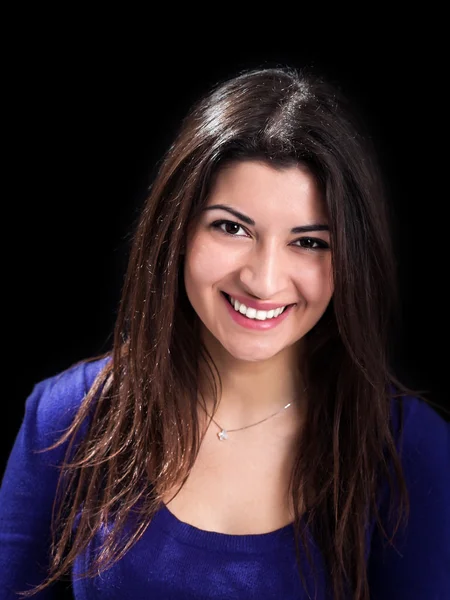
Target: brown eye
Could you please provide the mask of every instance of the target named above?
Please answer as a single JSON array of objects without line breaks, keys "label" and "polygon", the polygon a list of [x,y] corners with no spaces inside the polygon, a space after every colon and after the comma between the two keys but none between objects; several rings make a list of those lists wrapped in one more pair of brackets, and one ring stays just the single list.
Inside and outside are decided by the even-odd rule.
[{"label": "brown eye", "polygon": [[226,233],[233,234],[237,233],[237,231],[241,228],[236,223],[232,223],[228,222],[230,223],[224,223],[224,231],[225,229]]},{"label": "brown eye", "polygon": [[302,246],[305,247],[309,248],[313,248],[317,247],[317,243],[314,239],[310,238],[305,238],[299,241],[303,242],[302,243]]},{"label": "brown eye", "polygon": [[241,228],[243,232],[244,231],[241,225],[238,223],[227,220],[221,220],[215,222],[211,224],[211,228],[218,229],[224,233],[236,237],[242,237],[241,235],[237,236],[235,235]]},{"label": "brown eye", "polygon": [[299,246],[306,249],[315,250],[322,250],[329,249],[329,245],[324,241],[320,239],[311,237],[305,237],[298,240]]}]

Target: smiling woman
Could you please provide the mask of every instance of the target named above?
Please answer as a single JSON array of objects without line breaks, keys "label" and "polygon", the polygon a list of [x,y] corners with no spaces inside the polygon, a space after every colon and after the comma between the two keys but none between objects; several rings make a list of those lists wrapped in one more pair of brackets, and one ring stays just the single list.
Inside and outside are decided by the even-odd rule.
[{"label": "smiling woman", "polygon": [[[273,379],[272,360],[276,356],[276,375],[287,382],[291,379],[289,372],[304,343],[304,336],[319,321],[331,300],[333,289],[327,213],[323,195],[313,176],[306,168],[297,166],[278,167],[252,160],[230,162],[219,168],[200,219],[190,231],[185,259],[185,284],[187,296],[201,322],[201,330],[206,328],[219,343],[213,346],[221,349],[218,354],[211,350],[213,361],[218,365],[224,348],[228,364],[231,356],[238,361],[266,362],[264,370],[252,384],[251,390],[234,389],[227,403],[240,404],[248,411],[254,403],[262,413],[280,393],[268,383]],[[227,211],[246,223],[246,229],[239,223],[227,223],[227,230],[222,229],[223,221],[213,220]],[[227,309],[220,292],[239,301],[238,311]],[[309,233],[313,231],[322,236],[312,244],[314,238],[297,236],[306,229]],[[267,311],[290,307],[280,314],[268,316]],[[266,332],[263,336],[249,335],[249,330]],[[236,370],[230,365],[219,372],[232,373]],[[236,232],[231,234],[229,225]]]},{"label": "smiling woman", "polygon": [[0,597],[57,598],[53,585],[67,574],[76,600],[103,598],[214,599],[418,600],[450,597],[450,426],[421,398],[398,381],[390,366],[389,343],[396,296],[395,267],[383,186],[370,143],[338,91],[317,76],[287,68],[250,71],[223,82],[192,107],[160,165],[135,232],[111,349],[104,356],[87,359],[37,385],[27,401],[24,419],[7,466],[0,494]]}]

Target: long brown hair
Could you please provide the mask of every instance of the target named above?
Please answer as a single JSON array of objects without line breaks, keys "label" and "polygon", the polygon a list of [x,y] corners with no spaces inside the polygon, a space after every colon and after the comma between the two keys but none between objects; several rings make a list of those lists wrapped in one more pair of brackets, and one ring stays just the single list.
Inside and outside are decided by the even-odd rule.
[{"label": "long brown hair", "polygon": [[[93,576],[122,557],[139,540],[168,491],[184,483],[195,461],[203,436],[197,417],[199,368],[204,363],[216,403],[218,371],[199,336],[199,321],[185,293],[183,278],[183,250],[188,230],[204,206],[213,176],[225,161],[254,158],[275,165],[304,164],[323,189],[329,216],[334,282],[334,295],[323,317],[305,337],[306,350],[302,368],[308,391],[308,414],[289,488],[294,501],[296,547],[299,555],[300,538],[308,550],[308,542],[300,525],[300,497],[304,499],[311,531],[324,556],[337,600],[348,587],[354,600],[369,600],[365,558],[365,534],[369,519],[375,516],[383,535],[387,536],[378,514],[379,484],[386,477],[393,488],[392,471],[399,489],[395,531],[408,520],[408,495],[391,424],[391,396],[397,395],[402,416],[402,395],[411,392],[390,373],[390,335],[396,299],[396,275],[385,195],[369,138],[365,136],[338,90],[313,75],[286,68],[249,71],[217,86],[191,109],[159,167],[135,231],[116,325],[111,356],[82,403],[71,426],[55,445],[68,443],[55,503],[51,570],[45,582],[26,596],[42,589],[67,572],[78,554],[86,550],[99,528],[114,523],[86,576]],[[123,536],[124,525],[132,519],[132,535]],[[87,433],[75,444],[80,428],[87,425]]]}]

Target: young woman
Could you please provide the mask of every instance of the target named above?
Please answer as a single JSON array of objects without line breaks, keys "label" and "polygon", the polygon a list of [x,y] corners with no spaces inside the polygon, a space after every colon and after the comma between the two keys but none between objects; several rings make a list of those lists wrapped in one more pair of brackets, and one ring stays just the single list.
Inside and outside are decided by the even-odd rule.
[{"label": "young woman", "polygon": [[390,371],[389,345],[396,284],[384,191],[372,150],[338,91],[318,78],[289,69],[264,69],[245,73],[219,85],[192,108],[159,168],[135,233],[111,353],[81,363],[37,385],[27,401],[25,417],[8,463],[0,494],[0,598],[53,598],[58,593],[54,583],[68,576],[75,599],[219,599],[436,599],[450,596],[450,426],[425,401],[405,388]]}]

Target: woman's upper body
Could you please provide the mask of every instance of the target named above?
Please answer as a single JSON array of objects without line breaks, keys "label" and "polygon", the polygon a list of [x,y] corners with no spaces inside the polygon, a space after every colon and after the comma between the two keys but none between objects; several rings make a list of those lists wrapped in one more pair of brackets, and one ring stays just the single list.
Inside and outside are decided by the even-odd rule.
[{"label": "woman's upper body", "polygon": [[[25,419],[9,462],[1,492],[2,584],[7,591],[30,586],[45,578],[46,560],[51,562],[47,580],[33,592],[51,593],[50,584],[71,569],[77,597],[243,598],[329,596],[342,599],[445,597],[448,592],[449,474],[449,427],[427,404],[412,396],[390,371],[390,337],[394,314],[396,277],[384,187],[368,136],[360,131],[340,92],[317,77],[290,69],[262,69],[241,74],[217,86],[193,107],[161,163],[135,228],[110,357],[95,379],[99,363],[80,366],[38,385],[29,399]],[[52,505],[56,503],[53,536],[49,538]],[[381,548],[396,533],[395,550]],[[77,580],[86,569],[95,579]],[[312,582],[310,566],[316,569],[317,588]],[[408,521],[403,539],[398,531]]]},{"label": "woman's upper body", "polygon": [[[187,520],[163,504],[139,542],[118,562],[100,576],[92,579],[77,579],[89,561],[88,551],[77,559],[72,574],[73,595],[78,600],[141,598],[181,599],[222,598],[268,598],[298,599],[307,598],[296,569],[292,524],[288,524],[268,533],[261,522],[256,527],[244,504],[245,519],[241,519],[239,506],[240,492],[231,481],[226,486],[216,470],[208,476],[221,481],[220,493],[231,505],[231,521],[238,524],[240,534],[214,532],[200,526],[210,513],[215,514],[215,506],[206,504],[200,494],[197,499],[202,511]],[[48,560],[51,512],[55,495],[58,472],[65,450],[62,446],[47,453],[34,453],[53,443],[70,422],[105,360],[75,366],[36,385],[26,404],[26,413],[5,473],[0,494],[0,598],[7,600],[19,598],[13,591],[26,589],[42,580]],[[450,591],[450,426],[423,401],[413,397],[403,399],[405,407],[405,423],[402,459],[410,495],[411,513],[407,530],[395,540],[395,549],[389,546],[383,547],[382,539],[373,522],[366,532],[366,556],[370,588],[373,599],[444,600]],[[319,573],[318,600],[331,597],[320,553],[314,544],[313,551]],[[384,486],[380,496],[380,512],[386,525],[388,487]],[[259,514],[259,502],[265,503],[264,492],[257,489],[252,500],[255,513]],[[38,594],[35,598],[59,598],[57,588],[51,587]],[[309,591],[313,596],[313,580],[306,558],[302,555]],[[393,429],[398,432],[398,400],[392,400]],[[267,488],[271,488],[276,473],[267,479]]]}]

